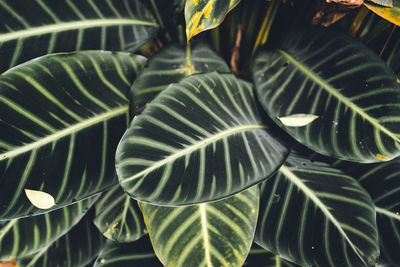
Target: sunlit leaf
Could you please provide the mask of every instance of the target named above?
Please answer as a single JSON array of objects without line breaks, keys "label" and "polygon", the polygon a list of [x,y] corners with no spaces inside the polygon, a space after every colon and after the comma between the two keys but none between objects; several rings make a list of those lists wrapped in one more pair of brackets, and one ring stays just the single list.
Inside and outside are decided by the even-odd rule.
[{"label": "sunlit leaf", "polygon": [[219,201],[181,207],[162,207],[138,202],[142,209],[146,224],[156,254],[164,266],[171,267],[200,266],[241,266],[249,252],[252,242],[258,215],[259,195],[258,187],[254,186],[244,191]]},{"label": "sunlit leaf", "polygon": [[374,12],[378,15],[391,22],[399,26],[400,26],[400,0],[393,0],[393,7],[386,7],[375,4],[371,2],[364,2],[364,5]]},{"label": "sunlit leaf", "polygon": [[206,30],[216,27],[223,21],[227,13],[235,7],[241,0],[187,0],[185,8],[186,31],[187,39],[190,40],[194,36],[199,33]]}]

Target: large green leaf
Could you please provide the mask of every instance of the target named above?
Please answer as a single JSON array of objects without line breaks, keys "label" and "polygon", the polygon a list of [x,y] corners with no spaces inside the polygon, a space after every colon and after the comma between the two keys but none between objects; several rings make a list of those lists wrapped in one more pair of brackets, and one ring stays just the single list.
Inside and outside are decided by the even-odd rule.
[{"label": "large green leaf", "polygon": [[231,74],[219,74],[215,72],[205,74],[193,75],[176,84],[172,84],[147,106],[143,113],[134,118],[130,127],[124,135],[117,149],[116,165],[120,183],[126,192],[134,198],[146,202],[164,205],[180,205],[198,203],[220,199],[241,191],[271,176],[283,162],[287,155],[287,150],[270,132],[263,122],[258,112],[251,86],[247,83],[239,81]]},{"label": "large green leaf", "polygon": [[94,223],[102,234],[109,239],[118,242],[131,242],[136,240],[148,232],[143,220],[142,214],[136,201],[126,194],[123,191],[118,184],[102,196],[100,200],[96,204],[96,218],[94,219]]},{"label": "large green leaf", "polygon": [[345,266],[374,266],[379,256],[379,248],[378,233],[375,218],[375,207],[369,195],[359,184],[356,180],[349,176],[320,162],[312,162],[297,156],[290,156],[287,162],[274,177],[263,183],[261,187],[260,212],[255,238],[256,242],[267,250],[304,266],[328,267]]},{"label": "large green leaf", "polygon": [[148,10],[143,7],[139,0],[105,0],[81,1],[59,0],[55,1],[49,0],[34,1],[28,0],[23,1],[3,0],[0,3],[0,73],[22,62],[50,53],[94,49],[121,51],[134,51],[155,35],[157,28],[157,24]]},{"label": "large green leaf", "polygon": [[259,203],[259,191],[257,186],[253,186],[245,191],[216,202],[180,207],[164,207],[138,202],[142,209],[146,224],[150,234],[155,253],[163,264],[168,267],[203,266],[241,266],[244,262],[252,243],[257,220]]},{"label": "large green leaf", "polygon": [[18,219],[14,219],[9,221],[0,221],[0,260],[17,259],[34,254],[45,248],[70,230],[73,226],[79,222],[86,212],[98,198],[98,196],[94,196],[92,197],[77,203],[51,212],[36,216]]},{"label": "large green leaf", "polygon": [[188,46],[170,45],[161,49],[149,59],[145,67],[136,80],[131,89],[131,106],[132,113],[137,113],[141,112],[145,105],[158,94],[172,83],[177,83],[182,79],[192,74],[197,73],[216,71],[221,72],[230,72],[229,68],[223,59],[216,54],[207,44],[202,42]]},{"label": "large green leaf", "polygon": [[38,266],[47,267],[49,266],[54,267],[82,267],[94,260],[103,248],[107,240],[98,232],[97,228],[93,225],[92,220],[93,218],[88,214],[75,226],[66,234],[56,241],[41,249],[31,256],[23,259],[17,259],[17,263],[21,266],[28,267],[40,267]]},{"label": "large green leaf", "polygon": [[399,253],[400,249],[400,172],[400,159],[396,159],[390,162],[377,164],[363,164],[351,165],[351,170],[348,170],[352,176],[357,178],[361,184],[370,194],[376,206],[378,231],[379,230],[381,254],[381,259],[386,262],[390,263],[390,266],[400,266],[400,257]]},{"label": "large green leaf", "polygon": [[187,39],[190,40],[194,36],[199,33],[206,30],[217,27],[224,19],[227,13],[235,7],[241,0],[187,0],[185,8],[186,31]]},{"label": "large green leaf", "polygon": [[158,259],[154,252],[150,241],[147,235],[137,241],[129,243],[123,243],[119,244],[108,240],[106,245],[99,255],[95,263],[94,267],[111,267],[132,266],[136,266],[161,267],[163,266]]},{"label": "large green leaf", "polygon": [[[322,29],[318,30],[314,29],[291,35],[283,41],[281,48],[271,52],[261,51],[255,59],[255,63],[253,67],[253,76],[260,101],[270,117],[301,143],[322,154],[353,161],[370,162],[392,159],[400,154],[400,85],[397,78],[379,57],[361,43],[347,36]],[[289,123],[302,123],[306,126],[294,127]]]},{"label": "large green leaf", "polygon": [[115,150],[122,133],[126,128],[129,108],[128,99],[129,89],[137,73],[144,64],[145,58],[127,53],[95,52],[78,52],[74,53],[46,56],[16,67],[0,76],[0,219],[12,218],[45,212],[33,206],[25,195],[24,189],[31,189],[45,192],[54,197],[56,205],[52,209],[64,206],[102,191],[116,183],[114,161]]}]

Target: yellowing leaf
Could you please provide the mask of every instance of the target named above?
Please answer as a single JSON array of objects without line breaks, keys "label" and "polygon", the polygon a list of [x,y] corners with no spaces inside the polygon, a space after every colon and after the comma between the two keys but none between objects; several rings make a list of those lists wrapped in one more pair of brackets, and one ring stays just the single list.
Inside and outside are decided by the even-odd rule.
[{"label": "yellowing leaf", "polygon": [[385,156],[378,153],[376,156],[381,160],[383,161],[387,161],[391,160],[391,159]]},{"label": "yellowing leaf", "polygon": [[386,7],[377,5],[371,2],[364,2],[364,5],[372,11],[378,15],[391,22],[396,25],[400,26],[400,0],[394,0],[393,3],[393,7]]},{"label": "yellowing leaf", "polygon": [[55,201],[53,197],[49,194],[44,192],[35,190],[25,189],[25,193],[30,202],[36,207],[40,209],[48,209],[54,206],[55,205]]},{"label": "yellowing leaf", "polygon": [[283,117],[278,117],[278,118],[285,126],[294,127],[300,127],[305,126],[309,124],[319,117],[320,116],[309,114],[294,114],[292,115],[291,115]]},{"label": "yellowing leaf", "polygon": [[194,36],[199,33],[206,30],[216,27],[223,21],[227,13],[235,7],[241,0],[187,0],[185,8],[186,32],[187,37],[188,41]]}]

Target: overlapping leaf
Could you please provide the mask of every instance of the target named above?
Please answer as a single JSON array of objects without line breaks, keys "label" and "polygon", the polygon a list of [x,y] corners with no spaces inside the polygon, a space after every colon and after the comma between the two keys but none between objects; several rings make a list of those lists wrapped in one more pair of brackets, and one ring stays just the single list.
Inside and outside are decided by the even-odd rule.
[{"label": "overlapping leaf", "polygon": [[43,249],[45,249],[52,243],[70,230],[73,226],[79,222],[86,212],[98,198],[98,196],[94,196],[92,197],[77,203],[51,212],[36,216],[18,219],[14,219],[9,221],[0,221],[0,260],[7,260],[11,258],[16,259],[22,258],[37,253]]},{"label": "overlapping leaf", "polygon": [[201,32],[218,26],[224,19],[227,13],[235,7],[241,0],[187,0],[185,8],[186,32],[187,38],[189,41],[192,37]]},{"label": "overlapping leaf", "polygon": [[153,250],[153,248],[149,239],[147,235],[137,241],[129,243],[122,243],[118,244],[108,240],[106,245],[99,255],[93,267],[110,267],[133,266],[163,267],[163,266],[158,259]]},{"label": "overlapping leaf", "polygon": [[260,213],[255,237],[255,241],[261,246],[274,253],[304,266],[334,267],[339,266],[375,266],[379,255],[379,248],[378,233],[375,218],[375,207],[369,195],[356,180],[329,166],[318,162],[310,162],[300,157],[290,156],[288,160],[275,176],[261,185]]},{"label": "overlapping leaf", "polygon": [[[329,31],[315,29],[291,35],[283,41],[282,48],[272,52],[262,51],[255,59],[255,63],[253,67],[253,75],[257,93],[264,108],[272,119],[276,121],[285,130],[303,144],[322,154],[353,161],[366,162],[374,162],[391,159],[400,155],[400,85],[396,77],[381,59],[377,55],[362,44],[347,36]],[[303,115],[314,115],[319,117],[306,125],[301,127],[286,126],[280,122],[279,118],[298,114]]]},{"label": "overlapping leaf", "polygon": [[373,164],[364,165],[364,164],[351,165],[351,169],[349,171],[351,175],[357,178],[362,185],[370,194],[376,206],[378,231],[379,230],[381,253],[381,259],[391,265],[389,266],[400,266],[400,257],[399,253],[400,249],[400,172],[400,159],[396,159],[387,163]]},{"label": "overlapping leaf", "polygon": [[49,267],[47,266],[56,267],[71,267],[84,266],[93,261],[103,248],[106,242],[106,240],[98,231],[92,222],[92,217],[87,215],[75,226],[66,234],[59,239],[45,247],[44,247],[31,256],[24,259],[17,259],[18,265],[26,267]]},{"label": "overlapping leaf", "polygon": [[250,250],[257,221],[259,201],[259,191],[256,185],[247,190],[225,199],[216,202],[180,207],[167,207],[157,206],[138,202],[142,209],[146,224],[150,234],[155,253],[163,264],[168,267],[197,266],[241,266]]},{"label": "overlapping leaf", "polygon": [[136,240],[148,232],[147,230],[140,210],[136,201],[122,191],[119,185],[115,185],[111,190],[104,194],[96,204],[96,217],[94,222],[100,232],[106,237],[116,242],[131,242]]},{"label": "overlapping leaf", "polygon": [[364,5],[374,12],[378,15],[391,22],[399,26],[400,26],[400,0],[393,0],[393,6],[391,7],[381,6],[377,4],[369,2],[364,2]]},{"label": "overlapping leaf", "polygon": [[272,134],[259,115],[251,87],[248,83],[237,80],[233,75],[212,73],[193,75],[176,84],[172,84],[147,106],[143,113],[134,118],[130,127],[122,138],[117,150],[117,172],[121,185],[127,193],[137,200],[164,205],[182,205],[217,200],[237,193],[267,178],[277,170],[287,156],[287,150]]},{"label": "overlapping leaf", "polygon": [[49,210],[40,210],[32,205],[24,193],[24,189],[44,191],[54,197],[56,205],[52,209],[64,206],[102,191],[116,183],[114,165],[114,153],[119,140],[126,127],[129,107],[128,102],[129,89],[137,73],[144,64],[145,58],[125,53],[93,52],[78,52],[74,53],[46,56],[19,66],[3,74],[0,79],[0,219],[5,219],[25,216],[29,213],[37,214]]},{"label": "overlapping leaf", "polygon": [[244,262],[243,267],[256,267],[254,266],[261,267],[299,267],[299,265],[297,265],[281,258],[278,256],[273,254],[258,246],[254,244],[253,244],[245,263]]},{"label": "overlapping leaf", "polygon": [[58,52],[67,52],[79,50],[92,50],[96,49],[120,51],[134,51],[155,35],[157,28],[157,24],[148,10],[143,7],[139,0],[105,0],[81,1],[59,0],[55,2],[50,0],[32,1],[25,1],[3,0],[0,4],[0,73],[20,63],[46,54]]},{"label": "overlapping leaf", "polygon": [[221,72],[230,72],[229,68],[223,59],[216,54],[207,44],[202,42],[186,46],[170,45],[161,49],[149,59],[145,67],[136,80],[131,89],[131,98],[132,110],[131,114],[141,112],[145,105],[158,94],[172,83],[177,83],[182,79],[192,74],[197,73],[216,71]]}]

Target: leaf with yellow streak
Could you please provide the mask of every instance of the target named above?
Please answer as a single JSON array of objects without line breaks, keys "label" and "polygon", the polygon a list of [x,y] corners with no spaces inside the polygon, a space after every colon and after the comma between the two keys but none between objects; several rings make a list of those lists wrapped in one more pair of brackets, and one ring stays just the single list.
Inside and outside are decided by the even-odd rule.
[{"label": "leaf with yellow streak", "polygon": [[374,4],[375,3],[369,2],[364,2],[364,5],[372,11],[378,15],[391,22],[396,25],[400,26],[400,0],[394,0],[393,3],[393,7],[386,7]]},{"label": "leaf with yellow streak", "polygon": [[203,31],[211,29],[217,27],[224,19],[227,13],[235,7],[241,0],[187,0],[185,8],[186,32],[188,42],[193,36],[194,36]]}]

